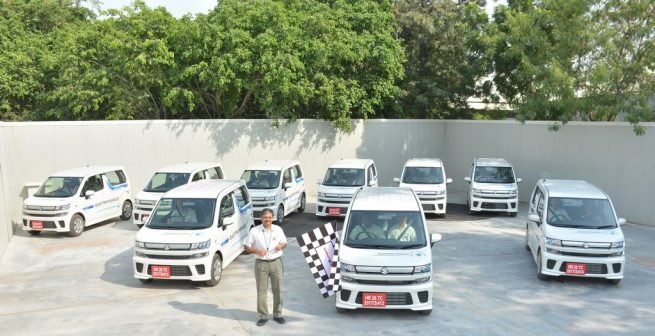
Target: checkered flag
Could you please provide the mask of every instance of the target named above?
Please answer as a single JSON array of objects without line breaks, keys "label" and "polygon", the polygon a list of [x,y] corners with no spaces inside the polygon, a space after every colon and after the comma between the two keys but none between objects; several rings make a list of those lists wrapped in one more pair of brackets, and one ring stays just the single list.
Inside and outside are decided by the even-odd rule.
[{"label": "checkered flag", "polygon": [[335,221],[333,221],[304,234],[297,238],[301,250],[323,297],[325,298],[333,295],[340,290],[340,277],[338,257],[338,250],[339,242],[336,230],[337,226]]}]

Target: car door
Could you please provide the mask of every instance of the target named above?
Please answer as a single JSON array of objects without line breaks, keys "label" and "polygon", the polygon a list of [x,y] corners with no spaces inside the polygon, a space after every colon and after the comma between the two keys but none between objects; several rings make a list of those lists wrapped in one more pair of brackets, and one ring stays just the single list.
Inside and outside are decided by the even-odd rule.
[{"label": "car door", "polygon": [[219,233],[222,229],[221,238],[219,241],[221,250],[223,251],[224,261],[228,262],[232,260],[237,252],[237,248],[241,246],[243,242],[237,238],[239,223],[239,213],[235,208],[234,195],[233,197],[234,192],[230,192],[220,200],[219,227]]},{"label": "car door", "polygon": [[[87,223],[94,223],[106,219],[108,213],[107,196],[105,185],[106,183],[102,174],[97,174],[89,177],[85,182],[81,192],[80,196],[84,198],[83,205],[83,209],[85,212],[85,218]],[[87,191],[92,191],[94,195],[86,196]]]},{"label": "car door", "polygon": [[246,186],[240,186],[239,188],[235,189],[234,194],[237,207],[239,214],[239,221],[237,238],[241,243],[241,247],[247,236],[250,227],[254,225],[254,221],[252,212],[252,208],[250,198]]},{"label": "car door", "polygon": [[283,171],[282,182],[282,186],[284,193],[284,203],[285,213],[288,213],[292,211],[297,207],[298,199],[298,184],[295,182],[292,167],[288,167]]},{"label": "car door", "polygon": [[543,220],[544,208],[544,195],[541,189],[537,186],[534,191],[531,200],[529,207],[529,214],[536,215],[539,217],[539,222],[536,222],[528,220],[528,244],[533,255],[536,259],[536,252],[538,251],[541,237],[541,221]]}]

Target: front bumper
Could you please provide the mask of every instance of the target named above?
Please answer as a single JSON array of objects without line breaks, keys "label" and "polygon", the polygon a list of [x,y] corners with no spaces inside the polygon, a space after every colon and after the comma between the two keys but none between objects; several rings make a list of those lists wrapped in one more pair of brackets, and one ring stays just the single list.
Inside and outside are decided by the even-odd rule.
[{"label": "front bumper", "polygon": [[133,212],[133,223],[137,225],[142,225],[146,224],[148,218],[151,214],[152,213],[152,209],[148,210],[143,209],[135,208]]},{"label": "front bumper", "polygon": [[[65,215],[61,216],[54,216],[22,215],[22,226],[21,226],[24,231],[41,231],[64,232],[69,232],[69,226],[72,215],[70,212]],[[43,229],[32,229],[32,221],[39,221],[43,222]]]},{"label": "front bumper", "polygon": [[[609,257],[583,257],[555,254],[543,250],[542,260],[543,259],[542,273],[551,276],[568,276],[587,277],[613,279],[622,279],[625,265],[625,256]],[[586,264],[586,274],[582,275],[576,275],[566,274],[566,263],[571,263]]]},{"label": "front bumper", "polygon": [[[379,285],[361,284],[341,281],[341,290],[336,295],[336,307],[348,309],[359,309],[363,308],[382,309],[405,309],[418,311],[432,309],[433,284],[431,280],[421,284],[403,285]],[[362,303],[363,293],[385,293],[387,297],[387,306],[380,308],[364,307]]]},{"label": "front bumper", "polygon": [[[316,216],[325,217],[327,216],[332,217],[345,217],[347,213],[350,203],[350,199],[346,200],[332,201],[327,201],[319,199],[316,204],[316,213],[315,211]],[[338,209],[338,214],[335,213],[336,209]]]},{"label": "front bumper", "polygon": [[518,197],[506,198],[485,198],[474,196],[471,197],[470,206],[470,211],[483,211],[506,212],[518,212]]},{"label": "front bumper", "polygon": [[[209,251],[205,257],[193,259],[184,259],[180,260],[176,259],[155,258],[151,258],[134,255],[133,260],[134,277],[138,279],[154,279],[177,280],[203,281],[210,280],[213,254]],[[170,266],[170,277],[166,278],[157,278],[152,276],[151,266]],[[145,252],[149,254],[150,252]]]}]

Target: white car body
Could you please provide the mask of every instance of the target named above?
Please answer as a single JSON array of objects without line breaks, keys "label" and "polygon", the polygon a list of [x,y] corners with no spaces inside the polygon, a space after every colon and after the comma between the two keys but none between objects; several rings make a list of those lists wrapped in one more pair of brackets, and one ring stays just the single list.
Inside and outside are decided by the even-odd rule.
[{"label": "white car body", "polygon": [[[73,236],[81,234],[85,227],[110,219],[121,216],[122,219],[130,219],[132,212],[132,203],[129,182],[122,166],[88,166],[55,173],[48,177],[34,194],[24,201],[22,220],[22,228],[32,234],[37,234],[43,231],[66,232]],[[73,219],[77,223],[71,223]]]},{"label": "white car body", "polygon": [[[548,180],[538,180],[530,200],[528,219],[526,226],[525,246],[531,253],[537,265],[537,274],[540,279],[544,279],[548,276],[571,276],[605,278],[616,284],[623,278],[625,263],[625,239],[620,226],[626,222],[624,218],[617,218],[615,210],[608,195],[598,188],[584,181],[572,180]],[[584,206],[596,210],[585,212]]]},{"label": "white car body", "polygon": [[489,211],[500,212],[505,212],[512,216],[516,216],[518,212],[519,197],[518,194],[518,184],[523,180],[516,177],[513,166],[507,160],[500,158],[477,158],[472,163],[468,176],[464,178],[469,184],[467,199],[467,203],[471,212]]},{"label": "white car body", "polygon": [[[324,178],[318,181],[319,186],[317,191],[316,216],[323,217],[327,216],[334,217],[345,217],[350,203],[353,196],[359,189],[378,186],[378,173],[374,161],[369,159],[342,159],[329,166]],[[345,181],[330,181],[335,175],[343,172],[350,175]],[[356,178],[360,178],[359,182]]]},{"label": "white car body", "polygon": [[[268,160],[266,161],[257,163],[250,166],[245,170],[241,177],[246,183],[250,192],[253,203],[253,212],[255,220],[259,220],[262,209],[268,208],[272,210],[275,221],[278,225],[283,224],[285,216],[295,211],[304,212],[306,205],[305,183],[302,170],[298,161]],[[260,183],[260,179],[266,182],[266,184]]]},{"label": "white car body", "polygon": [[[180,185],[202,180],[211,179],[224,179],[222,167],[220,163],[188,162],[187,163],[179,164],[162,168],[153,173],[153,175],[142,191],[136,194],[133,218],[133,223],[139,226],[145,224],[155,205],[164,193]],[[173,186],[166,186],[163,180],[164,184],[158,185],[156,189],[148,189],[161,177],[165,179],[173,176],[186,177]]]},{"label": "white car body", "polygon": [[[134,277],[144,282],[154,279],[204,281],[211,286],[215,286],[220,281],[222,270],[244,251],[243,245],[249,231],[254,225],[252,214],[252,206],[245,183],[239,180],[205,180],[184,185],[171,190],[162,196],[145,226],[136,234],[133,261]],[[189,223],[180,223],[168,222],[164,220],[172,211],[171,203],[178,200],[195,205],[194,212],[197,216],[196,221]],[[215,206],[201,208],[199,204],[212,204]]]},{"label": "white car body", "polygon": [[447,184],[452,182],[452,178],[446,178],[445,168],[441,159],[435,158],[415,158],[407,161],[405,164],[400,178],[394,178],[395,183],[399,183],[399,187],[407,187],[413,189],[420,199],[424,212],[434,214],[445,215],[447,211]]},{"label": "white car body", "polygon": [[[432,274],[432,245],[441,239],[441,234],[429,234],[420,202],[415,193],[409,188],[382,187],[361,189],[355,194],[344,223],[339,246],[340,279],[341,289],[336,295],[336,307],[338,312],[344,312],[349,309],[367,308],[406,309],[418,311],[426,315],[432,312],[433,279]],[[389,231],[393,226],[392,221],[407,215],[409,226],[416,232],[414,240],[403,241],[389,237]],[[384,237],[365,236],[361,240],[359,234],[354,233],[365,218],[385,232]]]}]

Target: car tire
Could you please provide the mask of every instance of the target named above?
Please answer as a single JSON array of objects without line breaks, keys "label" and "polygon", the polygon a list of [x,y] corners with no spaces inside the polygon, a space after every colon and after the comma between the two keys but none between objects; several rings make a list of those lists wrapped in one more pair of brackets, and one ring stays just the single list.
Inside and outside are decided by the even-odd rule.
[{"label": "car tire", "polygon": [[340,314],[346,313],[347,311],[347,309],[339,307],[336,307],[336,312]]},{"label": "car tire", "polygon": [[280,204],[277,211],[276,218],[276,224],[278,225],[282,225],[284,222],[284,206]]},{"label": "car tire", "polygon": [[304,193],[301,196],[300,203],[298,209],[297,208],[298,213],[302,213],[305,211],[306,205],[306,197]]},{"label": "car tire", "polygon": [[519,212],[510,212],[509,215],[511,217],[516,217],[518,213]]},{"label": "car tire", "polygon": [[147,284],[152,282],[154,280],[151,278],[147,279],[143,279],[139,278],[138,280],[143,284]]},{"label": "car tire", "polygon": [[429,310],[423,310],[419,311],[420,314],[424,316],[427,316],[431,314],[432,313],[432,309],[427,309]]},{"label": "car tire", "polygon": [[548,276],[542,273],[542,260],[540,251],[538,251],[537,258],[537,278],[540,280],[547,280],[548,278]]},{"label": "car tire", "polygon": [[132,216],[133,207],[131,202],[129,200],[125,200],[127,201],[124,201],[121,209],[121,214],[120,219],[123,220],[127,220],[131,218]]},{"label": "car tire", "polygon": [[68,235],[72,237],[76,237],[80,235],[81,235],[84,230],[85,225],[85,221],[83,217],[79,214],[74,214],[71,218],[69,226],[69,230]]},{"label": "car tire", "polygon": [[205,282],[206,285],[212,287],[217,286],[220,281],[222,277],[222,259],[218,254],[214,254],[214,256],[212,259],[212,264],[211,268],[210,279]]},{"label": "car tire", "polygon": [[42,231],[34,230],[30,230],[28,231],[27,231],[30,235],[35,236],[40,235]]}]

